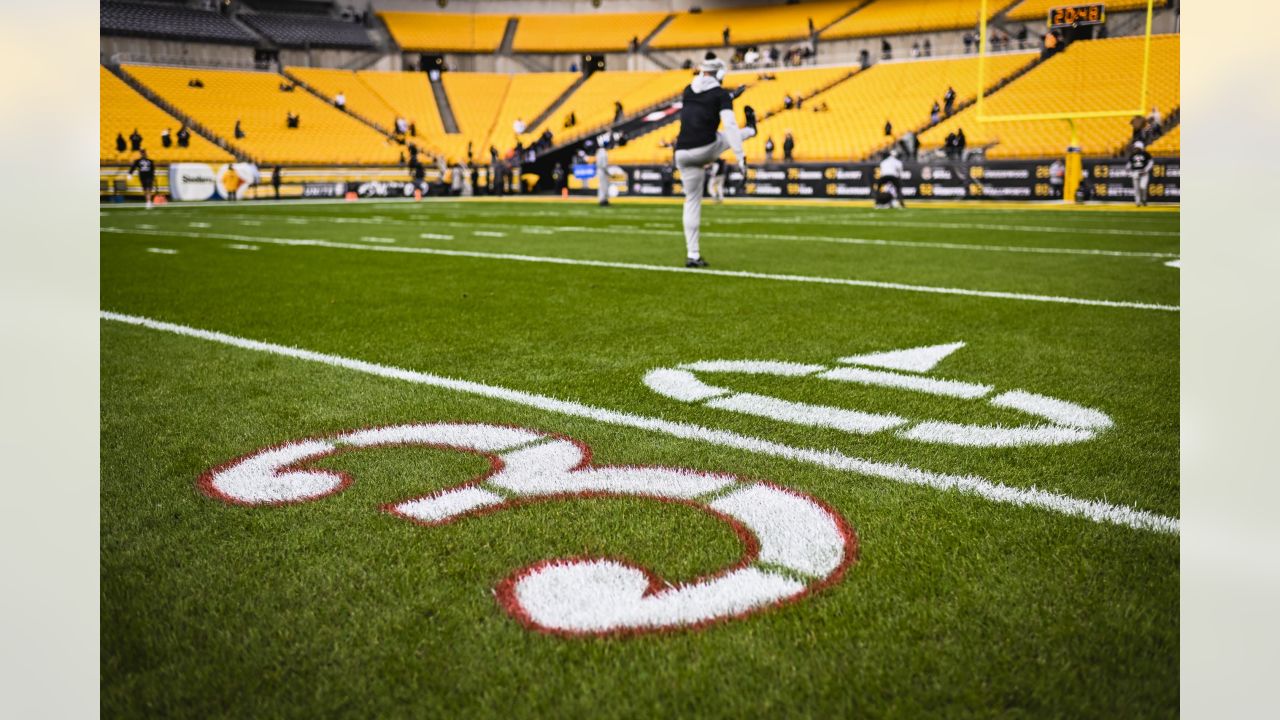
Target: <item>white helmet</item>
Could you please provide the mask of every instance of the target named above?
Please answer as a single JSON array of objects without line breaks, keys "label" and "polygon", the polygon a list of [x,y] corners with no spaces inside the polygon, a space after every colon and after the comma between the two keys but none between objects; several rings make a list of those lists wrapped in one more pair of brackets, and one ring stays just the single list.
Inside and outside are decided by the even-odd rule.
[{"label": "white helmet", "polygon": [[1142,149],[1145,147],[1144,143],[1140,140],[1138,140],[1133,143],[1133,147],[1136,149]]}]

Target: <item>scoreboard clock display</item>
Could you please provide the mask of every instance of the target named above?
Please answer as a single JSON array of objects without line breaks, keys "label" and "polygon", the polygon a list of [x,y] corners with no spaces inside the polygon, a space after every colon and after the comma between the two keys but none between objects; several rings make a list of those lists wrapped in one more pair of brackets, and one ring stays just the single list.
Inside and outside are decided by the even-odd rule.
[{"label": "scoreboard clock display", "polygon": [[1072,28],[1084,25],[1104,24],[1105,20],[1105,6],[1101,3],[1090,4],[1063,6],[1051,8],[1048,13],[1048,27],[1053,28]]}]

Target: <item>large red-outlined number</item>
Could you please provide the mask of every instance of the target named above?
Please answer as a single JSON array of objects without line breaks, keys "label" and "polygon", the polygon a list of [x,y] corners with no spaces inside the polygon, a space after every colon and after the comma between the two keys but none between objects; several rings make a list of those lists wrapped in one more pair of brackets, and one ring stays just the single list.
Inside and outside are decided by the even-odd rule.
[{"label": "large red-outlined number", "polygon": [[383,510],[423,525],[434,526],[519,505],[575,498],[631,496],[685,504],[708,513],[733,527],[745,549],[737,564],[683,585],[669,585],[649,571],[618,559],[566,558],[544,561],[518,570],[500,583],[495,592],[503,609],[529,629],[571,635],[601,635],[689,628],[746,616],[778,604],[797,600],[838,580],[857,557],[857,536],[838,513],[811,496],[763,482],[747,482],[729,474],[712,474],[677,468],[591,465],[590,447],[574,440],[529,429],[482,424],[440,423],[386,426],[294,441],[256,451],[203,473],[198,484],[206,494],[233,504],[266,505],[314,501],[339,492],[354,480],[343,472],[299,467],[342,452],[373,447],[420,446],[480,454],[490,458],[491,470],[469,482],[384,506]]}]

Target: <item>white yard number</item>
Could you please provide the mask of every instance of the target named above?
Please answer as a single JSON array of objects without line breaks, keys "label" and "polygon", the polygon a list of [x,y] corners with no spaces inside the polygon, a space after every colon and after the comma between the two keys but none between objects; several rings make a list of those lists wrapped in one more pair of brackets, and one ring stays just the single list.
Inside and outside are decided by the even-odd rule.
[{"label": "white yard number", "polygon": [[517,570],[498,585],[495,592],[503,609],[529,628],[578,636],[687,628],[751,614],[773,605],[798,599],[839,579],[856,557],[856,536],[841,516],[811,496],[761,482],[745,482],[735,477],[676,468],[591,466],[589,448],[573,440],[527,429],[476,424],[417,424],[364,429],[335,436],[303,439],[257,451],[204,473],[199,484],[208,495],[236,504],[267,505],[313,501],[337,493],[354,480],[341,472],[301,467],[323,458],[356,449],[411,445],[483,454],[491,459],[492,471],[471,482],[384,506],[389,513],[426,525],[443,525],[475,514],[499,511],[514,505],[598,496],[629,496],[683,503],[708,513],[732,527],[744,543],[744,556],[732,566],[684,585],[670,585],[646,570],[618,560],[586,558],[548,560]]},{"label": "white yard number", "polygon": [[[831,428],[854,434],[871,434],[891,431],[904,440],[973,447],[1002,447],[1069,444],[1089,440],[1113,425],[1107,414],[1068,401],[1019,390],[995,393],[992,385],[935,377],[925,374],[965,343],[957,343],[897,350],[840,358],[837,366],[754,360],[710,360],[653,370],[644,376],[644,383],[655,392],[679,401],[806,426]],[[697,374],[728,373],[817,378],[834,382],[886,387],[966,400],[986,399],[992,407],[1019,411],[1036,419],[1017,426],[964,424],[938,420],[915,420],[890,413],[877,413],[797,402],[733,390],[703,382]]]}]

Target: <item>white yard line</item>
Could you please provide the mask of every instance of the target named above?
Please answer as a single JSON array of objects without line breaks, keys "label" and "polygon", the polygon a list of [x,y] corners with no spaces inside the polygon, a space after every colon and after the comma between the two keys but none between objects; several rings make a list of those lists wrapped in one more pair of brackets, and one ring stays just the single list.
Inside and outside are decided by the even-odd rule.
[{"label": "white yard line", "polygon": [[[754,232],[747,234],[736,232],[723,232],[704,230],[703,237],[773,241],[812,242],[917,249],[1097,256],[1147,258],[1177,258],[1180,253],[1170,252],[1127,251],[1089,248],[1066,248],[998,245],[929,241],[892,240],[872,238],[855,238],[839,236],[781,234]],[[611,224],[607,226],[553,225],[524,227],[521,231],[532,234],[575,233],[602,234],[633,233],[649,236],[660,234],[683,238],[683,231],[664,223],[664,230],[641,226]],[[453,220],[404,220],[387,218],[377,223],[420,227],[423,223],[461,229],[472,229],[474,236],[504,238],[508,233],[477,230],[473,228],[492,227],[510,228],[507,224],[488,222],[473,222]],[[364,223],[367,219],[329,218],[336,222]],[[709,227],[719,224],[732,224],[740,221],[716,220],[707,222]],[[892,227],[895,223],[879,223]],[[611,214],[610,218],[615,219],[620,216]],[[870,222],[850,224],[877,224]]]},{"label": "white yard line", "polygon": [[627,413],[517,390],[421,372],[220,333],[143,317],[103,311],[102,319],[208,341],[234,347],[338,367],[375,376],[510,402],[528,407],[609,424],[633,428],[867,476],[979,497],[993,502],[1035,508],[1092,521],[1175,535],[1180,533],[1179,519],[1108,502],[1081,499],[1042,490],[1011,487],[975,476],[949,475],[853,457],[836,451],[791,446],[723,430]]},{"label": "white yard line", "polygon": [[150,253],[170,255],[177,254],[179,250],[168,248],[149,247],[145,250]]},{"label": "white yard line", "polygon": [[910,292],[964,296],[996,299],[1103,307],[1179,312],[1179,306],[1131,301],[1119,301],[919,285],[879,281],[710,269],[692,269],[683,267],[530,255],[398,246],[372,246],[313,239],[274,238],[214,233],[201,233],[177,231],[141,231],[124,228],[101,228],[102,232],[128,233],[258,242],[291,246],[431,255],[548,264],[686,274],[693,275],[860,287]]}]

